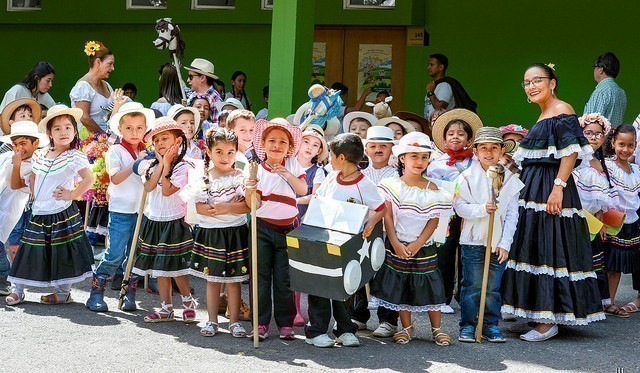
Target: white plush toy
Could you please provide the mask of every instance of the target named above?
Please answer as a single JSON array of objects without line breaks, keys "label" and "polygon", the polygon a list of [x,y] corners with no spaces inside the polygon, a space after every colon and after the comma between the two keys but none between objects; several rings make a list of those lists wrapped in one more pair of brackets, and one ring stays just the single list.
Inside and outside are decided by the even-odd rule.
[{"label": "white plush toy", "polygon": [[372,102],[366,102],[367,106],[373,107],[373,113],[378,120],[392,116],[392,112],[389,103],[393,100],[393,96],[388,96],[385,100],[380,102],[376,104]]}]

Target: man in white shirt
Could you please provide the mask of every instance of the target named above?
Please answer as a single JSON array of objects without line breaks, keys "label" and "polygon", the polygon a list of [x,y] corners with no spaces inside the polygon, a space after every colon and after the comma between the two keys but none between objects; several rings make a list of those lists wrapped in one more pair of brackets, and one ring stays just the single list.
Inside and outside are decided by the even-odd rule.
[{"label": "man in white shirt", "polygon": [[428,119],[435,110],[444,109],[449,110],[455,108],[456,104],[451,85],[446,82],[441,82],[436,85],[436,81],[437,81],[445,77],[446,72],[448,65],[448,58],[441,54],[432,54],[430,56],[428,68],[428,74],[433,80],[428,83],[426,87],[427,93],[425,97],[424,117]]}]

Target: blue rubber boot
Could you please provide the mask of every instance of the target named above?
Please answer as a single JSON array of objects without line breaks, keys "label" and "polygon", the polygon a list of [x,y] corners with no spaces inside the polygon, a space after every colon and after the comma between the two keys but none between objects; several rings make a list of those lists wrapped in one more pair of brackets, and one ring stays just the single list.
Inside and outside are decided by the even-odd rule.
[{"label": "blue rubber boot", "polygon": [[135,302],[135,298],[138,280],[138,276],[133,274],[132,274],[128,281],[126,292],[123,303],[122,308],[123,311],[127,311],[129,312],[136,311],[137,307]]},{"label": "blue rubber boot", "polygon": [[87,300],[86,305],[91,311],[98,312],[108,312],[108,307],[104,300],[104,294],[107,284],[108,277],[102,275],[98,275],[94,273],[92,282],[92,286],[89,299]]}]

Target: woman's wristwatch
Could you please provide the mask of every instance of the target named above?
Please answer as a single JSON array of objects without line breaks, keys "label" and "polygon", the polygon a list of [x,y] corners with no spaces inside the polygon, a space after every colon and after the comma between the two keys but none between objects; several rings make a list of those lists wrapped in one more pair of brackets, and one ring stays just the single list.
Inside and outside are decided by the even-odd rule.
[{"label": "woman's wristwatch", "polygon": [[556,178],[554,181],[554,185],[559,186],[563,187],[561,188],[565,188],[567,187],[567,183],[563,181],[559,178]]}]

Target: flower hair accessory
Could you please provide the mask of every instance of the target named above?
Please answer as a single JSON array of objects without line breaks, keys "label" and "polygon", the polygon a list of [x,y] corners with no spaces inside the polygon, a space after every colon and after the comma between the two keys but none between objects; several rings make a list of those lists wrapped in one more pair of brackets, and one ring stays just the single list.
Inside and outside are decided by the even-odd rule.
[{"label": "flower hair accessory", "polygon": [[87,56],[94,56],[97,51],[98,51],[105,46],[100,42],[98,41],[85,41],[84,51]]},{"label": "flower hair accessory", "polygon": [[555,71],[555,64],[553,63],[548,63],[547,66],[554,71]]},{"label": "flower hair accessory", "polygon": [[589,114],[585,114],[579,118],[580,127],[584,128],[590,124],[597,123],[601,125],[606,136],[611,130],[611,125],[608,119],[599,113],[591,113]]}]

